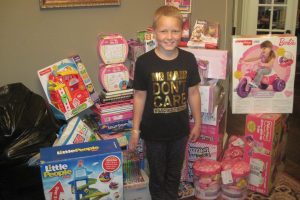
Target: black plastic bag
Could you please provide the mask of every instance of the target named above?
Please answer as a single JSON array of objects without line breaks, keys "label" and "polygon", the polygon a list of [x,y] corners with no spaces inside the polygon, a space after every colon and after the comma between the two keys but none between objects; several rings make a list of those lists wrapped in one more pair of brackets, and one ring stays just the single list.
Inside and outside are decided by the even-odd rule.
[{"label": "black plastic bag", "polygon": [[[39,188],[41,188],[39,169],[38,166],[30,167],[27,165],[27,161],[34,155],[38,154],[40,148],[45,147],[52,146],[62,122],[57,120],[51,110],[48,103],[40,96],[31,91],[21,83],[13,83],[0,87],[0,190],[4,191],[2,187],[9,188],[12,192],[6,191],[7,194],[16,195],[16,191],[24,186],[29,187],[34,185],[34,180],[39,183]],[[8,195],[8,198],[12,199],[13,197]],[[1,191],[0,193],[0,200],[1,198]]]}]

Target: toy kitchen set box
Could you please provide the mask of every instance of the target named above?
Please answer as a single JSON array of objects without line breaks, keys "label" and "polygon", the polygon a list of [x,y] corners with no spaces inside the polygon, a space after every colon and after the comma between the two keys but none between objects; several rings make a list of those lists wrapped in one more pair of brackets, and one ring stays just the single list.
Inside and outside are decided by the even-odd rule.
[{"label": "toy kitchen set box", "polygon": [[293,108],[294,85],[296,62],[297,37],[290,35],[263,35],[259,36],[234,36],[232,43],[233,58],[232,61],[233,66],[232,75],[232,113],[292,113]]},{"label": "toy kitchen set box", "polygon": [[78,55],[72,57],[64,59],[47,67],[42,69],[37,72],[48,101],[50,103],[52,111],[55,113],[56,118],[60,119],[67,120],[74,116],[93,105],[98,97],[96,93],[93,85],[85,67]]},{"label": "toy kitchen set box", "polygon": [[79,200],[100,199],[123,200],[123,182],[122,159],[122,153],[117,141],[116,139],[92,142],[60,146],[49,148],[43,148],[40,150],[41,158],[40,168],[44,191],[45,197],[46,200],[51,200],[55,199],[60,200]]}]

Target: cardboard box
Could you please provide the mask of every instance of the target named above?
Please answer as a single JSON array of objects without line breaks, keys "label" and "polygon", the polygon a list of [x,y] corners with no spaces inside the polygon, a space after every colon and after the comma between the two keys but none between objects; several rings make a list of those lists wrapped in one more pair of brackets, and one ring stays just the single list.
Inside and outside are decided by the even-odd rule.
[{"label": "cardboard box", "polygon": [[45,93],[48,101],[55,116],[59,119],[67,120],[85,110],[94,104],[94,101],[98,100],[98,95],[95,91],[93,85],[85,67],[78,55],[72,57],[64,59],[40,70],[37,73]]},{"label": "cardboard box", "polygon": [[200,76],[202,79],[202,75],[205,78],[220,79],[224,80],[226,79],[227,69],[227,50],[210,49],[192,48],[181,48],[194,54],[198,63]]},{"label": "cardboard box", "polygon": [[266,195],[268,195],[273,185],[274,180],[276,175],[276,162],[280,156],[280,152],[278,152],[279,145],[282,132],[282,119],[280,114],[249,114],[246,118],[245,139],[244,160],[250,163],[251,171],[249,176],[248,189]]},{"label": "cardboard box", "polygon": [[[237,36],[233,37],[232,49],[233,53],[232,62],[233,69],[232,70],[232,113],[293,113],[293,107],[294,85],[296,62],[297,37],[290,35],[262,35],[260,36]],[[268,74],[264,75],[258,87],[254,87],[250,85],[257,73],[257,70],[264,68],[270,68],[273,70]],[[260,45],[272,47],[270,54],[264,52]]]},{"label": "cardboard box", "polygon": [[44,191],[45,197],[46,200],[55,199],[65,199],[74,200],[106,197],[113,199],[123,199],[123,183],[122,160],[122,153],[117,141],[115,140],[105,140],[93,142],[60,146],[49,148],[43,148],[40,150],[41,158],[40,168]]}]

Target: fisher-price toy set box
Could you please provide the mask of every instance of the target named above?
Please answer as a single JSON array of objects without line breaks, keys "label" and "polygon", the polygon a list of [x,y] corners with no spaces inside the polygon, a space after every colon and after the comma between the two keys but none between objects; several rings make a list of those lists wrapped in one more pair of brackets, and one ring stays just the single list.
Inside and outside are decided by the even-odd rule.
[{"label": "fisher-price toy set box", "polygon": [[[293,109],[294,84],[296,61],[297,37],[290,35],[264,35],[260,36],[234,36],[232,43],[233,58],[232,63],[233,67],[232,74],[232,113],[292,113]],[[256,75],[262,73],[263,73],[261,79]],[[255,77],[256,79],[256,85],[253,85]]]},{"label": "fisher-price toy set box", "polygon": [[98,97],[91,80],[83,63],[82,62],[80,57],[77,55],[72,57],[64,59],[40,70],[37,73],[48,101],[55,115],[58,119],[62,119],[67,120],[93,105]]},{"label": "fisher-price toy set box", "polygon": [[99,199],[104,199],[119,200],[123,200],[123,182],[122,159],[122,153],[117,141],[115,139],[111,140],[105,140],[78,144],[66,145],[49,148],[43,148],[40,150],[41,158],[40,168],[44,191],[45,197],[46,200],[56,199],[61,200],[66,199],[70,200]]},{"label": "fisher-price toy set box", "polygon": [[244,158],[250,165],[251,169],[249,177],[248,188],[253,191],[268,195],[273,185],[273,182],[275,178],[277,169],[277,160],[280,159],[281,154],[279,151],[280,141],[283,133],[282,124],[282,119],[281,114],[250,114],[246,116],[245,139],[245,143]]}]

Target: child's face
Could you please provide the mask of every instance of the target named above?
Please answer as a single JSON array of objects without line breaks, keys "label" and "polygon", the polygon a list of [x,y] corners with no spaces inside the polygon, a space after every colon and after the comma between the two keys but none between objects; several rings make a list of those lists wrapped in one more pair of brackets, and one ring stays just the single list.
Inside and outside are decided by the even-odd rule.
[{"label": "child's face", "polygon": [[269,55],[272,49],[269,47],[263,47],[262,49],[262,53],[267,56]]},{"label": "child's face", "polygon": [[182,28],[181,28],[179,20],[177,18],[173,17],[162,16],[157,22],[156,29],[155,27],[154,33],[156,38],[157,44],[157,46],[160,50],[168,52],[169,51],[174,51],[178,45],[180,41],[182,33]]}]

